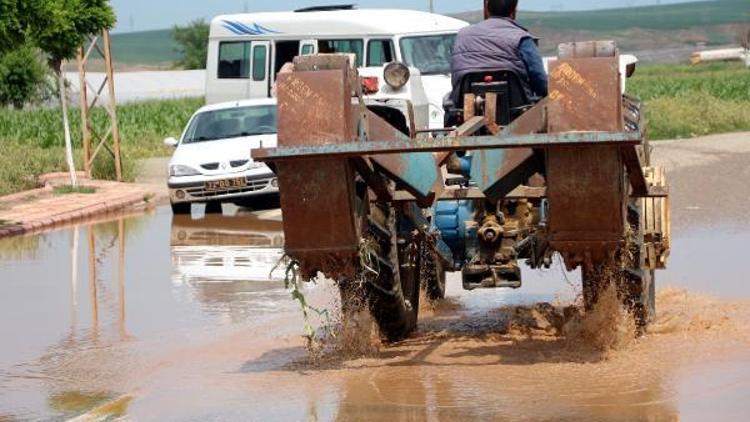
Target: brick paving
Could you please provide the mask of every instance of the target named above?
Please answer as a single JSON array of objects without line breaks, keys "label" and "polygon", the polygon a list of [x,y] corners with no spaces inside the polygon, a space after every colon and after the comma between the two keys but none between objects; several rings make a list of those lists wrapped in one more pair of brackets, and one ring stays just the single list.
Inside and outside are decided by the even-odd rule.
[{"label": "brick paving", "polygon": [[12,195],[0,198],[0,238],[42,231],[61,226],[81,220],[150,203],[156,198],[153,186],[81,179],[79,185],[96,188],[96,192],[91,194],[74,193],[68,194],[55,194],[52,186],[64,184],[64,179],[52,174],[48,181],[49,187]]}]

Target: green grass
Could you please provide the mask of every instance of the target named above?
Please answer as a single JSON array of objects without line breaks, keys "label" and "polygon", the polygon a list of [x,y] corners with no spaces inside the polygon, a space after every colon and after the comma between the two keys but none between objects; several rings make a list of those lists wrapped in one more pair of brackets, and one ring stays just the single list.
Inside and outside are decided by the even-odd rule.
[{"label": "green grass", "polygon": [[652,139],[673,139],[739,131],[750,131],[750,71],[740,64],[730,63],[719,63],[715,64],[692,66],[688,65],[674,66],[663,65],[642,67],[638,69],[633,79],[629,80],[628,91],[645,101],[649,127],[649,134]]},{"label": "green grass", "polygon": [[88,186],[84,186],[80,185],[79,186],[65,185],[60,186],[56,186],[54,189],[54,194],[59,195],[72,194],[76,193],[77,194],[93,194],[97,192],[96,188]]},{"label": "green grass", "polygon": [[[7,109],[0,109],[0,180],[0,195],[38,187],[36,176],[46,173],[66,170],[64,155],[61,114],[59,108],[16,111]],[[138,159],[170,155],[173,150],[163,145],[163,139],[169,136],[179,136],[189,118],[205,101],[201,98],[135,103],[119,106],[118,115],[125,180],[133,180],[136,173],[135,163]],[[82,149],[80,125],[80,115],[76,109],[72,109],[70,114],[74,148],[76,152],[76,168],[82,169]],[[111,178],[114,173],[114,163],[103,149],[94,165],[93,176],[100,178]],[[104,128],[108,120],[105,110],[97,109],[94,116],[95,128]]]}]

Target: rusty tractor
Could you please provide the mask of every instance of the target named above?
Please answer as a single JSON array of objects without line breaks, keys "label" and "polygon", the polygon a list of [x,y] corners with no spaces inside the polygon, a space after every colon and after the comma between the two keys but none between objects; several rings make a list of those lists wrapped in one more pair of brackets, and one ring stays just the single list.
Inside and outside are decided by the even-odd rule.
[{"label": "rusty tractor", "polygon": [[421,288],[428,299],[437,301],[445,295],[446,272],[461,272],[464,288],[521,288],[521,261],[534,270],[551,266],[553,255],[558,252],[568,270],[582,268],[584,305],[589,310],[610,281],[617,284],[620,299],[643,328],[655,317],[654,271],[665,267],[670,248],[668,189],[663,169],[651,166],[643,109],[639,99],[624,95],[618,50],[613,41],[561,44],[557,59],[550,63],[550,95],[542,99],[527,98],[515,75],[504,72],[480,72],[466,77],[458,101],[446,103],[446,118],[453,126],[445,129],[417,130],[409,113],[389,113],[386,106],[369,104],[350,56],[326,55],[296,57],[293,72],[278,76],[278,148],[252,150],[252,158],[269,163],[279,177],[286,254],[298,264],[301,276],[311,279],[321,274],[336,281],[341,292],[344,315],[367,306],[386,339],[393,341],[406,337],[416,327]]}]

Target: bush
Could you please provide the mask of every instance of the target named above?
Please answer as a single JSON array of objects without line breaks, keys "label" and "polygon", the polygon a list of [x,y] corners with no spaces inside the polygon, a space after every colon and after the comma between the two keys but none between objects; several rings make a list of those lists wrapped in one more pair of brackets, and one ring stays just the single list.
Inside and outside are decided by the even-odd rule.
[{"label": "bush", "polygon": [[47,92],[46,73],[46,67],[41,63],[37,52],[31,46],[25,46],[0,56],[0,104],[4,106],[12,105],[15,109],[21,109],[26,103],[37,103],[45,97]]},{"label": "bush", "polygon": [[66,170],[64,148],[60,147],[50,148],[44,148],[37,146],[21,145],[6,141],[2,141],[2,154],[0,154],[0,196],[16,192],[40,187],[37,176],[47,173]]}]

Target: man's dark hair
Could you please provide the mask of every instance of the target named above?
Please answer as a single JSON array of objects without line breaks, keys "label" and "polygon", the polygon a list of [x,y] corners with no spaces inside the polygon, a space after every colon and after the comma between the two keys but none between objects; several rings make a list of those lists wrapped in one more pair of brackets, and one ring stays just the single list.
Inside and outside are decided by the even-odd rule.
[{"label": "man's dark hair", "polygon": [[499,17],[509,17],[516,9],[518,4],[518,0],[488,0],[488,11],[490,16]]}]

